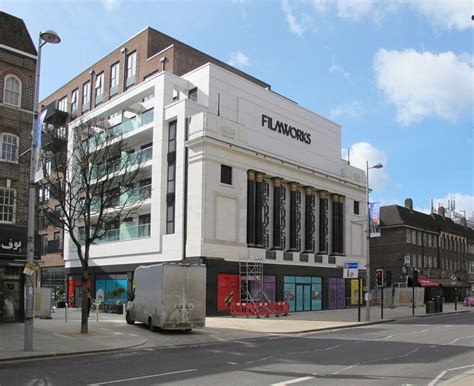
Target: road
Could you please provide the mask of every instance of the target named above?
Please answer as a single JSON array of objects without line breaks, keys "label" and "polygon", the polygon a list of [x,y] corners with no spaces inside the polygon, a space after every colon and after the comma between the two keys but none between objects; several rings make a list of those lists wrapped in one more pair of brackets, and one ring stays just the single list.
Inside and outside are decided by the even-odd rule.
[{"label": "road", "polygon": [[318,384],[339,385],[365,385],[438,384],[474,368],[474,312],[405,319],[390,323],[314,333],[291,335],[270,335],[237,341],[221,341],[214,343],[148,348],[117,353],[0,364],[0,385],[147,385],[151,384],[184,385],[263,385],[287,384],[308,385]]}]

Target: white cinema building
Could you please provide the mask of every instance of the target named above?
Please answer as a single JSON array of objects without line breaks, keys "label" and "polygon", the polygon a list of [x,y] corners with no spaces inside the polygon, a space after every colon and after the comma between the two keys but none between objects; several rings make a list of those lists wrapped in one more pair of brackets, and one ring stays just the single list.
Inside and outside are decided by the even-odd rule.
[{"label": "white cinema building", "polygon": [[[111,126],[123,129],[123,139],[134,152],[146,152],[142,167],[149,173],[146,180],[137,182],[137,186],[150,186],[150,194],[135,217],[123,223],[108,237],[91,247],[90,268],[93,292],[127,281],[129,291],[136,266],[185,259],[192,262],[199,261],[207,265],[207,314],[214,314],[228,311],[224,299],[231,294],[238,301],[241,281],[239,274],[245,264],[255,262],[263,279],[263,289],[269,300],[289,300],[292,311],[343,308],[354,302],[356,286],[350,279],[343,279],[344,262],[358,262],[361,269],[365,269],[367,219],[365,173],[341,159],[341,126],[300,106],[296,103],[221,66],[208,62],[180,76],[161,70],[81,115],[81,120],[109,117]],[[79,296],[77,282],[80,278],[80,263],[66,233],[64,241],[64,260],[69,282],[69,297]]]}]

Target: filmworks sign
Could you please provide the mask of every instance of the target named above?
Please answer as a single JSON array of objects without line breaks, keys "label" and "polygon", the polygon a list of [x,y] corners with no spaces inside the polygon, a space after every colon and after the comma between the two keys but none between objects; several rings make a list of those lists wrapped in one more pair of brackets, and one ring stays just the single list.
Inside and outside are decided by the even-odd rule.
[{"label": "filmworks sign", "polygon": [[308,144],[311,144],[311,134],[304,131],[288,124],[278,120],[274,121],[272,117],[262,114],[262,127],[266,127],[271,130]]}]

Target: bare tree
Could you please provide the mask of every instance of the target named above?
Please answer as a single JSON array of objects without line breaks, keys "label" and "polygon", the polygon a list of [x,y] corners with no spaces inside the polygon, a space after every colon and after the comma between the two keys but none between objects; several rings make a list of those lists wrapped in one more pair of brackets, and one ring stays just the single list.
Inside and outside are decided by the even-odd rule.
[{"label": "bare tree", "polygon": [[131,153],[119,130],[109,127],[107,120],[91,120],[80,124],[70,129],[72,133],[66,135],[61,128],[51,128],[47,129],[48,143],[45,149],[43,160],[43,170],[44,176],[39,185],[44,190],[49,190],[49,194],[57,200],[58,205],[52,207],[40,199],[40,213],[55,225],[63,228],[74,245],[81,264],[82,306],[81,333],[88,333],[88,291],[90,250],[92,246],[116,235],[121,224],[136,213],[143,202],[151,193],[149,186],[136,188],[137,182],[145,176],[142,167],[144,161],[151,158],[151,154],[141,152]]}]

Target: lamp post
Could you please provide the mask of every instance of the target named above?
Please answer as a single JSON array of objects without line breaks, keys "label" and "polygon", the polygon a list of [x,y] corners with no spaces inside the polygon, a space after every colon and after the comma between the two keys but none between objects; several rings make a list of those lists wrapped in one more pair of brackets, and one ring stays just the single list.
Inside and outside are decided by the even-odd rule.
[{"label": "lamp post", "polygon": [[370,288],[371,290],[370,281],[370,219],[369,196],[369,169],[379,169],[383,167],[382,163],[377,163],[376,165],[369,167],[368,161],[366,161],[366,190],[367,212],[367,249],[366,278],[367,294],[368,294],[367,298],[366,307],[366,321],[370,321]]},{"label": "lamp post", "polygon": [[41,131],[38,132],[37,125],[38,117],[39,92],[41,57],[41,47],[47,43],[56,44],[61,40],[57,33],[51,30],[47,30],[39,33],[37,64],[36,62],[35,86],[34,90],[32,136],[32,142],[30,164],[29,193],[28,204],[28,212],[27,219],[28,223],[27,232],[27,264],[25,268],[25,301],[24,346],[24,351],[33,351],[33,322],[34,312],[33,308],[34,304],[33,281],[34,251],[35,221],[36,198],[35,174],[37,166],[37,154],[40,150],[41,144]]}]

